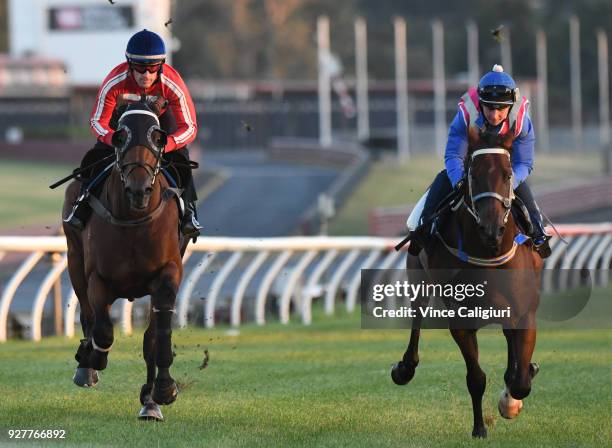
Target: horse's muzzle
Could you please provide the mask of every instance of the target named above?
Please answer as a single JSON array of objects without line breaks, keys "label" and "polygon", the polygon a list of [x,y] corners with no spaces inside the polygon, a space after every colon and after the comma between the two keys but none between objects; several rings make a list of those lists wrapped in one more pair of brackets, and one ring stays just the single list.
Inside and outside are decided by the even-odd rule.
[{"label": "horse's muzzle", "polygon": [[138,190],[134,191],[130,188],[126,188],[126,192],[131,208],[135,210],[143,210],[148,208],[150,201],[152,192],[152,188],[147,188],[143,190]]},{"label": "horse's muzzle", "polygon": [[481,225],[479,228],[479,234],[484,245],[490,249],[496,251],[500,249],[502,242],[503,237],[505,230],[505,226],[485,226]]}]

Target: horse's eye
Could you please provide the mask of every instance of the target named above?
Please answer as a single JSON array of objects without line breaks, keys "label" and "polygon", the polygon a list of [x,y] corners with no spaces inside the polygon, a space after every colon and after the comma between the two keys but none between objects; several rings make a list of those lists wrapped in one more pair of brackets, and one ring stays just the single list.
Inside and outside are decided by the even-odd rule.
[{"label": "horse's eye", "polygon": [[157,131],[153,133],[153,138],[155,145],[159,148],[164,148],[167,143],[167,135],[165,132],[161,131]]}]

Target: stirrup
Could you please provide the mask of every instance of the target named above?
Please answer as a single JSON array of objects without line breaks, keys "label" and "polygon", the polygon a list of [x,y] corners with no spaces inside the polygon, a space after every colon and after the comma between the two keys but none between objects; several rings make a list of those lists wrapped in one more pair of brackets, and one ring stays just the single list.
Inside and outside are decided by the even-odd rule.
[{"label": "stirrup", "polygon": [[85,227],[85,223],[79,218],[76,215],[77,208],[81,205],[81,202],[77,202],[73,207],[73,208],[69,216],[64,219],[63,218],[63,222],[69,225],[75,229],[81,231],[83,231]]},{"label": "stirrup", "polygon": [[196,237],[200,235],[200,231],[203,227],[199,223],[195,217],[195,215],[192,210],[189,210],[183,218],[184,220],[181,226],[181,231],[185,236],[192,237]]},{"label": "stirrup", "polygon": [[534,250],[539,254],[542,259],[548,258],[551,254],[551,249],[549,243],[550,236],[544,233],[543,236],[538,236],[538,238],[543,237],[543,241],[536,243],[535,237],[532,239],[533,243]]},{"label": "stirrup", "polygon": [[552,251],[547,241],[536,246],[534,243],[534,245],[535,251],[539,254],[542,259],[548,258],[551,255]]}]

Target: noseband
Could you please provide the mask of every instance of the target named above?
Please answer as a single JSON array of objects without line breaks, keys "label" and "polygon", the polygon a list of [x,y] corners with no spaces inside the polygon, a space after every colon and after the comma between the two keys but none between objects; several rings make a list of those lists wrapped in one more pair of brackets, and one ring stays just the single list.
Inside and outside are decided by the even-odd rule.
[{"label": "noseband", "polygon": [[473,189],[472,164],[477,156],[488,154],[497,154],[506,155],[510,160],[510,152],[503,148],[485,148],[474,151],[471,155],[469,163],[467,176],[468,178],[468,193],[470,201],[469,206],[465,201],[464,203],[465,207],[474,218],[477,224],[480,224],[481,219],[477,212],[475,205],[478,200],[489,197],[499,200],[503,205],[505,209],[504,220],[504,224],[506,224],[510,213],[512,202],[515,197],[513,187],[514,173],[511,174],[510,181],[509,191],[507,196],[503,196],[496,192],[490,191],[480,193],[474,196],[473,193]]},{"label": "noseband", "polygon": [[[153,132],[157,130],[161,130],[158,117],[152,111],[136,109],[124,112],[119,119],[119,125],[117,132],[123,130],[128,134],[125,143],[120,147],[115,147],[116,161],[115,166],[119,172],[122,184],[125,186],[127,177],[131,174],[134,169],[140,167],[145,169],[151,178],[150,188],[154,185],[155,181],[160,169],[163,149],[155,144],[152,137]],[[137,161],[136,162],[122,163],[127,151],[138,146],[143,146],[153,153],[156,159],[154,165]],[[125,124],[126,118],[132,115],[145,115],[154,119],[154,123],[148,127],[145,138],[141,135],[134,132],[131,127]],[[129,168],[128,173],[124,172]],[[153,122],[150,118],[148,121]]]}]

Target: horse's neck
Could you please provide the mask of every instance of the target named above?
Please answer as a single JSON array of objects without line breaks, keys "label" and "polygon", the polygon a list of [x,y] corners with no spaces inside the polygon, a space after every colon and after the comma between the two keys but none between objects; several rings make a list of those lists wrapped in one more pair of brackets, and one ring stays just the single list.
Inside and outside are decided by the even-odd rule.
[{"label": "horse's neck", "polygon": [[457,211],[453,213],[448,226],[446,226],[444,238],[448,241],[451,246],[458,248],[459,243],[461,239],[462,250],[472,256],[483,258],[494,258],[508,252],[512,247],[517,228],[512,213],[509,214],[501,244],[499,251],[495,252],[483,244],[479,235],[479,231],[478,226],[473,216],[464,207],[460,207]]},{"label": "horse's neck", "polygon": [[106,183],[102,196],[109,210],[115,218],[123,220],[129,220],[141,218],[149,214],[158,207],[162,199],[162,178],[161,174],[158,175],[153,186],[153,190],[151,196],[148,207],[142,210],[133,210],[130,206],[129,200],[126,193],[118,171],[113,169]]}]

